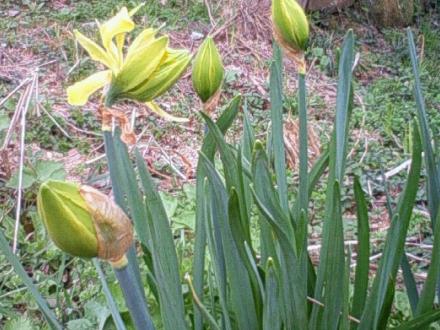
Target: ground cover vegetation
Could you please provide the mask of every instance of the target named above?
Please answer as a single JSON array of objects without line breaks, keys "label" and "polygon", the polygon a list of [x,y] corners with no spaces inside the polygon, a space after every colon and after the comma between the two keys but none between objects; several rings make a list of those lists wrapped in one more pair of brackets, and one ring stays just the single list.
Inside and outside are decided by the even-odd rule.
[{"label": "ground cover vegetation", "polygon": [[[95,19],[105,22],[123,7],[136,8],[138,1],[7,1],[0,3],[0,204],[0,327],[7,329],[59,328],[78,329],[130,329],[140,322],[163,329],[188,328],[274,329],[279,328],[373,328],[435,329],[439,314],[436,295],[440,226],[436,226],[439,201],[439,135],[440,109],[439,12],[435,5],[425,11],[415,10],[412,30],[373,27],[368,7],[359,4],[333,13],[315,11],[309,14],[310,33],[302,61],[272,43],[272,25],[268,7],[237,2],[147,1],[133,16],[135,37],[146,27],[162,28],[159,35],[168,35],[172,49],[188,49],[195,54],[209,33],[218,47],[224,67],[222,88],[199,100],[189,68],[174,87],[155,101],[160,108],[122,101],[111,108],[125,115],[121,130],[102,132],[100,97],[93,97],[83,106],[68,106],[66,88],[97,71],[95,64],[75,39],[74,29],[98,41]],[[69,180],[93,186],[113,198],[134,222],[136,244],[129,250],[127,272],[100,261],[78,258],[62,252],[51,242],[37,209],[37,197],[41,184],[50,180]],[[133,314],[133,306],[124,297],[127,290],[141,296],[143,310]],[[184,124],[167,121],[150,110],[162,111],[190,120]],[[140,286],[128,288],[123,284],[127,276]],[[130,137],[136,141],[127,147],[119,138]],[[305,62],[305,73],[297,69]]]}]

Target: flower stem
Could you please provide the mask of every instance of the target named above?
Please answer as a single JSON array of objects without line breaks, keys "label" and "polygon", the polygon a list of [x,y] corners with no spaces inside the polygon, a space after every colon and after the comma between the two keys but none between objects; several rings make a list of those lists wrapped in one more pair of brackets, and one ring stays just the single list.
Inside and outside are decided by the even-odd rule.
[{"label": "flower stem", "polygon": [[155,329],[147,309],[145,305],[145,301],[142,294],[139,290],[139,288],[133,274],[129,269],[128,264],[124,264],[126,265],[120,266],[113,265],[114,270],[125,299],[126,304],[131,316],[134,323],[136,329],[143,330],[153,330]]},{"label": "flower stem", "polygon": [[298,76],[299,89],[298,92],[299,116],[299,210],[298,208],[299,213],[303,210],[307,215],[308,203],[308,131],[306,99],[306,95],[305,74],[300,72]]}]

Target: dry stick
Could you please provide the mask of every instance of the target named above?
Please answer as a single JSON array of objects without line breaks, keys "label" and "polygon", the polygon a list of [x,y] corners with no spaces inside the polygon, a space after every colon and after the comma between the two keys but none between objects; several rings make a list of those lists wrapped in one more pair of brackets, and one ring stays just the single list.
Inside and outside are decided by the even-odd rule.
[{"label": "dry stick", "polygon": [[204,0],[205,5],[207,9],[209,18],[210,20],[211,25],[214,27],[216,26],[216,23],[212,15],[210,6],[208,0]]},{"label": "dry stick", "polygon": [[[23,108],[23,103],[25,99],[27,89],[25,89],[24,93],[21,95],[16,105],[15,109],[16,109],[12,117],[7,131],[4,139],[2,148],[0,150],[5,150],[7,147],[12,136],[14,130],[20,117],[21,112]],[[28,80],[29,83],[32,80]]]},{"label": "dry stick", "polygon": [[1,106],[11,97],[22,87],[26,84],[32,80],[30,78],[26,78],[12,91],[4,98],[0,101],[0,106]]},{"label": "dry stick", "polygon": [[[315,304],[323,308],[325,308],[325,305],[321,302],[315,299],[308,296],[307,295],[307,300],[314,304]],[[350,315],[348,315],[348,319],[353,322],[359,324],[360,324],[360,320]],[[342,315],[342,312],[339,313]]]},{"label": "dry stick", "polygon": [[407,257],[416,261],[422,262],[431,263],[431,261],[425,258],[419,257],[413,254],[406,252]]},{"label": "dry stick", "polygon": [[427,249],[431,250],[433,249],[433,245],[424,244],[420,243],[406,242],[405,245],[410,246],[417,247],[423,249]]},{"label": "dry stick", "polygon": [[238,15],[239,14],[235,14],[222,25],[218,30],[214,31],[214,27],[215,28],[214,26],[209,33],[209,35],[213,38],[222,32],[226,29],[228,28]]},{"label": "dry stick", "polygon": [[27,86],[24,94],[26,98],[24,107],[21,113],[21,124],[20,147],[20,152],[19,169],[18,178],[17,197],[16,218],[15,220],[14,235],[12,252],[15,254],[17,249],[18,235],[19,226],[20,222],[21,206],[22,193],[23,177],[23,173],[25,150],[25,142],[26,120],[26,114],[29,108],[31,97],[32,99],[32,92],[35,86],[38,77],[36,72],[32,79],[32,84]]},{"label": "dry stick", "polygon": [[151,138],[154,143],[159,149],[162,155],[168,163],[173,171],[183,180],[187,181],[188,179],[174,164],[171,158],[167,153],[156,140],[153,136]]},{"label": "dry stick", "polygon": [[[407,160],[398,166],[388,171],[384,174],[385,178],[386,179],[387,179],[397,174],[403,170],[407,168],[411,165],[411,159],[410,159],[408,160]],[[381,176],[376,179],[382,181],[384,181],[383,180],[382,176]]]},{"label": "dry stick", "polygon": [[35,99],[35,109],[37,117],[40,117],[41,114],[40,114],[39,89],[39,68],[38,66],[35,70],[35,77],[34,75],[35,83],[34,91]]},{"label": "dry stick", "polygon": [[64,131],[64,129],[46,109],[40,102],[38,102],[35,104],[39,106],[36,108],[41,108],[43,111],[49,118],[57,127],[63,134],[66,137],[70,139],[71,139],[71,137],[65,129]]},{"label": "dry stick", "polygon": [[92,135],[98,137],[102,137],[102,133],[97,133],[95,132],[82,129],[76,126],[72,123],[67,120],[64,122],[73,129],[77,131],[88,135]]}]

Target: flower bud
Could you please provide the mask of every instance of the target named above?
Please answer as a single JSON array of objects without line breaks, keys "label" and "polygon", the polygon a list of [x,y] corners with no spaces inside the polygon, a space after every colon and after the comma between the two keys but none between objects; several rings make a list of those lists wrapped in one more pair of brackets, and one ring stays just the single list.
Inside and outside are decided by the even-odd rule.
[{"label": "flower bud", "polygon": [[162,62],[145,83],[132,90],[126,94],[127,98],[134,99],[141,102],[148,102],[158,97],[168,90],[180,77],[189,64],[191,57],[188,51],[184,50],[173,50],[169,49],[163,59]]},{"label": "flower bud", "polygon": [[37,199],[38,212],[50,237],[60,249],[72,255],[87,258],[97,257],[112,262],[122,259],[132,242],[133,234],[131,222],[121,209],[108,197],[92,187],[62,181],[50,180],[41,185]]},{"label": "flower bud", "polygon": [[200,47],[197,53],[193,64],[192,77],[193,85],[196,92],[204,104],[209,103],[210,100],[215,98],[220,91],[224,76],[224,69],[221,57],[215,44],[211,37],[207,37]]},{"label": "flower bud", "polygon": [[168,37],[164,36],[157,39],[154,39],[143,46],[140,46],[129,54],[128,54],[119,73],[112,78],[110,86],[106,96],[106,103],[109,106],[118,99],[123,98],[127,93],[136,88],[138,88],[148,81],[152,73],[156,71],[165,56],[168,43]]},{"label": "flower bud", "polygon": [[272,0],[272,14],[273,30],[274,36],[278,43],[285,48],[288,52],[299,53],[303,52],[306,48],[309,34],[309,28],[307,18],[302,7],[298,4],[296,0]]}]

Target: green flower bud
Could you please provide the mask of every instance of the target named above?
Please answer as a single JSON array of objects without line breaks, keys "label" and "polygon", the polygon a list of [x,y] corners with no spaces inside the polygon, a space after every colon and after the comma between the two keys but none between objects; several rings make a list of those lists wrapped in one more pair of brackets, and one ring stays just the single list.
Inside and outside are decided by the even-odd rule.
[{"label": "green flower bud", "polygon": [[185,50],[173,50],[169,49],[167,52],[158,68],[156,69],[145,83],[132,90],[126,94],[127,98],[134,99],[141,102],[148,102],[158,97],[168,90],[181,76],[187,67],[191,59],[189,52]]},{"label": "green flower bud", "polygon": [[120,72],[115,75],[114,72],[106,97],[107,106],[111,105],[118,99],[124,98],[127,93],[132,90],[138,88],[147,82],[152,74],[156,71],[166,54],[166,50],[168,45],[168,36],[164,36],[146,43],[144,46],[135,45],[139,48],[127,54]]},{"label": "green flower bud", "polygon": [[37,205],[39,214],[50,237],[60,249],[72,255],[87,258],[98,257],[102,259],[114,262],[122,259],[132,242],[133,234],[131,222],[121,209],[108,197],[92,187],[79,185],[69,182],[50,180],[41,185],[37,198]]},{"label": "green flower bud", "polygon": [[193,64],[192,77],[193,85],[196,92],[204,104],[205,103],[209,103],[220,91],[224,76],[224,69],[221,57],[215,44],[211,37],[207,37],[200,47],[197,53]]},{"label": "green flower bud", "polygon": [[307,18],[302,7],[294,0],[272,0],[272,19],[274,36],[278,43],[287,50],[294,53],[302,52],[306,49],[309,33],[309,28]]}]

